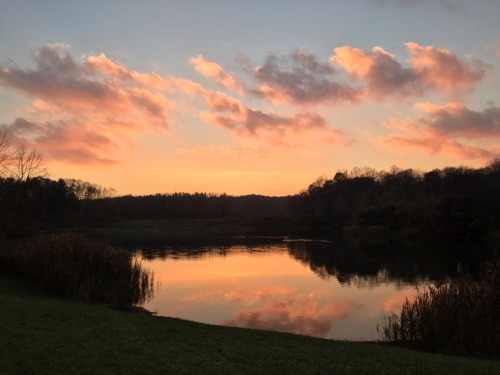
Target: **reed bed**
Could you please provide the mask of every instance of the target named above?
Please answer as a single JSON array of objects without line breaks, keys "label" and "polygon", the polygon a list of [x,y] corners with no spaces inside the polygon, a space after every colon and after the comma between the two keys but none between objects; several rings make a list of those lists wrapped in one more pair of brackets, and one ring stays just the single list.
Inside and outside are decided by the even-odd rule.
[{"label": "reed bed", "polygon": [[418,294],[413,302],[406,300],[399,315],[394,315],[384,318],[381,324],[377,327],[382,340],[408,347],[434,352],[450,354],[500,358],[500,259],[495,262],[485,263],[478,279],[466,275],[457,280],[438,286],[431,286]]},{"label": "reed bed", "polygon": [[54,292],[60,295],[90,302],[105,303],[118,306],[135,305],[141,305],[152,297],[154,289],[154,275],[148,270],[142,267],[140,262],[132,259],[131,254],[125,250],[114,247],[107,241],[92,239],[80,234],[70,233],[57,233],[41,235],[31,239],[11,244],[7,259],[27,278],[35,282],[43,288]]}]

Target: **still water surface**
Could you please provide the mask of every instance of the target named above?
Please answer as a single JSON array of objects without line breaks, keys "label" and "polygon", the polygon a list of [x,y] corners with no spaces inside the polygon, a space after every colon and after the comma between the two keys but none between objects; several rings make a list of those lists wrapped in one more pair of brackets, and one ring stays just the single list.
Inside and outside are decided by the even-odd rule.
[{"label": "still water surface", "polygon": [[153,270],[158,287],[152,300],[145,304],[145,308],[162,316],[176,317],[204,323],[288,332],[326,338],[354,340],[375,340],[379,338],[376,327],[383,317],[399,311],[406,298],[411,300],[418,291],[431,283],[429,276],[419,272],[418,265],[409,258],[400,260],[396,267],[408,269],[396,271],[376,261],[379,257],[372,254],[373,249],[354,249],[341,244],[311,241],[291,241],[285,239],[266,244],[236,245],[221,247],[200,247],[187,249],[165,248],[161,250],[137,249],[135,254],[149,269]]}]

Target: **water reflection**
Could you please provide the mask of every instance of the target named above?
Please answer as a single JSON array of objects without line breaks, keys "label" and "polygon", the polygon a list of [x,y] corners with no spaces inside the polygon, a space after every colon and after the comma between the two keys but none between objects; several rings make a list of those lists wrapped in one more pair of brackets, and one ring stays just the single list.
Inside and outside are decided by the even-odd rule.
[{"label": "water reflection", "polygon": [[330,242],[275,240],[271,243],[266,242],[219,247],[137,249],[137,256],[143,258],[146,266],[154,270],[156,278],[161,284],[153,300],[146,304],[146,308],[164,316],[172,316],[206,323],[290,332],[328,338],[356,340],[377,340],[376,327],[382,316],[398,311],[406,298],[412,299],[416,293],[416,287],[422,288],[433,281],[452,276],[456,263],[436,259],[430,260],[430,255],[422,254],[417,257],[411,250],[403,249],[384,260],[383,253],[389,250],[356,244]]},{"label": "water reflection", "polygon": [[354,311],[359,309],[361,305],[353,301],[335,302],[324,305],[318,303],[317,298],[314,294],[302,295],[295,295],[291,294],[288,299],[276,301],[257,311],[246,311],[238,313],[234,318],[224,322],[224,325],[244,327],[302,334],[320,337],[327,337],[336,323],[341,320],[348,318]]}]

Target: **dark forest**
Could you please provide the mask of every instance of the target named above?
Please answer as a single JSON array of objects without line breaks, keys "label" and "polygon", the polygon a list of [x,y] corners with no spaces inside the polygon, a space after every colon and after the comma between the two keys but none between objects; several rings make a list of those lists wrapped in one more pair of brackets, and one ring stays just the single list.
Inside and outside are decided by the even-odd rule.
[{"label": "dark forest", "polygon": [[32,235],[41,230],[45,231],[82,226],[95,226],[123,220],[162,220],[244,218],[252,221],[257,233],[263,231],[279,235],[308,232],[335,235],[348,228],[381,228],[388,231],[405,232],[416,232],[431,237],[476,239],[489,235],[497,236],[500,229],[500,163],[498,158],[483,168],[451,167],[424,172],[394,167],[388,172],[365,168],[356,168],[350,171],[338,171],[333,178],[319,178],[298,194],[290,196],[274,197],[255,195],[235,196],[201,193],[176,193],[139,196],[113,196],[115,190],[80,180],[66,179],[53,180],[42,177],[34,177],[23,180],[12,178],[0,178],[0,232],[9,237],[23,237]]}]

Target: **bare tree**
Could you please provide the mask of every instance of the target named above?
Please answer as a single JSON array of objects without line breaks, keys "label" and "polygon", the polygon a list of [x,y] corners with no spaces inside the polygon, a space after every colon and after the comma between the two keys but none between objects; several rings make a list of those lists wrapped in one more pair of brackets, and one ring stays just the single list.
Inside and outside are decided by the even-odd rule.
[{"label": "bare tree", "polygon": [[34,177],[47,177],[48,173],[41,153],[34,149],[30,150],[23,146],[19,146],[12,154],[7,167],[12,177],[19,181],[25,180]]},{"label": "bare tree", "polygon": [[8,135],[6,130],[2,130],[4,131],[0,131],[0,176],[3,176],[4,174],[7,170],[7,165],[10,159],[8,151],[10,146],[10,138]]},{"label": "bare tree", "polygon": [[103,187],[102,190],[102,198],[110,198],[114,197],[117,193],[117,192],[114,188],[110,187],[112,188]]}]

